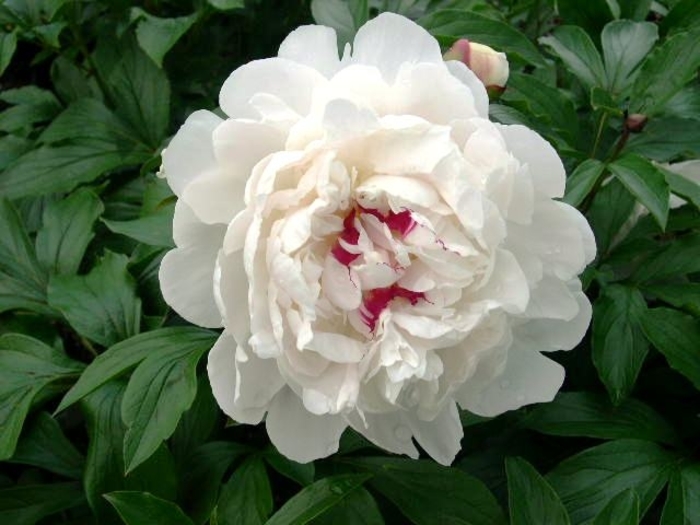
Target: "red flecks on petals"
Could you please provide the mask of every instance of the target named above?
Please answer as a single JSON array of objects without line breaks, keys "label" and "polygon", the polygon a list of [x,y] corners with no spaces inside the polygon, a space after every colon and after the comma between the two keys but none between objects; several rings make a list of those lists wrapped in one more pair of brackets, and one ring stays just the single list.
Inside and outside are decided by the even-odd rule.
[{"label": "red flecks on petals", "polygon": [[419,300],[425,299],[425,293],[412,291],[394,284],[390,287],[373,289],[366,292],[363,300],[361,316],[364,322],[373,332],[377,322],[381,314],[391,301],[398,298],[404,299],[409,301],[411,305],[416,305]]},{"label": "red flecks on petals", "polygon": [[[357,245],[360,234],[354,223],[356,215],[355,209],[353,208],[343,221],[343,230],[339,236],[339,239],[350,245]],[[345,266],[349,266],[354,260],[358,258],[360,254],[355,254],[348,251],[343,247],[339,241],[338,240],[330,251],[336,260]]]},{"label": "red flecks on petals", "polygon": [[361,212],[369,214],[374,216],[381,222],[386,224],[390,230],[402,236],[402,237],[406,235],[416,226],[416,222],[414,221],[410,210],[406,209],[397,213],[391,210],[386,215],[382,214],[379,210],[375,209],[360,207]]}]

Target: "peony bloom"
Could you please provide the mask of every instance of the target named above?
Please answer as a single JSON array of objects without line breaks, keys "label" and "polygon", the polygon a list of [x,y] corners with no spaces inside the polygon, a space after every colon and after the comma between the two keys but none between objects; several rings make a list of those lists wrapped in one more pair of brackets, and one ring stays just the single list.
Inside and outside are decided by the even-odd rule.
[{"label": "peony bloom", "polygon": [[549,144],[529,128],[490,123],[485,87],[461,61],[444,62],[437,42],[424,29],[396,14],[383,14],[364,25],[339,60],[334,30],[319,26],[299,27],[280,45],[279,57],[251,62],[235,70],[223,85],[219,99],[226,120],[204,110],[192,113],[163,154],[163,172],[178,198],[172,232],[177,246],[164,257],[159,277],[165,299],[182,317],[198,325],[225,328],[207,361],[214,396],[225,413],[238,422],[256,424],[265,419],[271,442],[288,457],[302,463],[334,453],[343,430],[350,426],[386,451],[418,457],[414,440],[438,462],[449,465],[458,451],[463,433],[457,406],[490,417],[526,404],[551,400],[562,384],[565,370],[540,352],[574,348],[587,330],[592,310],[577,276],[596,253],[592,232],[579,211],[555,199],[562,196],[566,178],[560,159]]},{"label": "peony bloom", "polygon": [[466,39],[460,39],[454,43],[450,49],[444,56],[444,60],[457,60],[462,62],[469,67],[472,71],[486,87],[491,88],[503,89],[507,82],[509,75],[509,66],[506,55],[504,53],[496,51],[490,47],[482,44],[471,42]]}]

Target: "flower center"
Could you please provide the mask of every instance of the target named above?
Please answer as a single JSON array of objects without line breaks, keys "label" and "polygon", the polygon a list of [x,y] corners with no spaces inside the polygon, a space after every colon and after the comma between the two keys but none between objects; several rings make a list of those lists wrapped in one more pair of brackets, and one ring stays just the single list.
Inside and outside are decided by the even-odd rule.
[{"label": "flower center", "polygon": [[[361,219],[363,215],[371,215],[387,226],[393,235],[401,239],[405,238],[417,225],[410,210],[406,209],[399,212],[389,211],[383,214],[380,210],[357,205],[350,210],[343,222],[343,228],[331,250],[332,256],[341,264],[347,267],[349,272],[351,266],[362,254],[358,247],[361,235],[356,220]],[[425,298],[424,292],[413,291],[394,283],[389,286],[364,289],[362,295],[362,302],[360,308],[360,317],[365,325],[373,332],[381,314],[395,299],[403,299],[414,305]],[[392,266],[393,270],[397,272],[396,268]]]}]

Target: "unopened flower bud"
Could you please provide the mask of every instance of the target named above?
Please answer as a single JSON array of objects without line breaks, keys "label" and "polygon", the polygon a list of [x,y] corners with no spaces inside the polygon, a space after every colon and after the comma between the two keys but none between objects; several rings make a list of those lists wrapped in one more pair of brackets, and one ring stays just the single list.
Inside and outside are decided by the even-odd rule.
[{"label": "unopened flower bud", "polygon": [[625,125],[628,130],[633,133],[638,133],[642,131],[646,124],[648,120],[647,116],[642,114],[630,114],[625,121]]},{"label": "unopened flower bud", "polygon": [[505,53],[498,52],[488,46],[472,42],[466,39],[460,39],[454,43],[450,50],[444,54],[444,60],[457,60],[462,62],[471,69],[487,88],[496,88],[502,90],[506,83],[509,75],[509,66]]}]

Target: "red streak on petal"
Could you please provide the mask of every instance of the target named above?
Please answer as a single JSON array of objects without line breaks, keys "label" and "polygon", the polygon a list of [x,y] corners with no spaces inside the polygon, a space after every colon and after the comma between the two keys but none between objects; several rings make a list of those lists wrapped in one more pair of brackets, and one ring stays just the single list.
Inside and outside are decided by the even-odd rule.
[{"label": "red streak on petal", "polygon": [[[354,223],[356,212],[353,208],[343,221],[343,231],[340,233],[339,238],[349,245],[355,245],[358,243],[360,234]],[[331,250],[332,255],[336,258],[337,261],[346,266],[349,266],[353,261],[359,257],[359,254],[355,254],[350,252],[343,247],[339,241],[337,241]]]},{"label": "red streak on petal", "polygon": [[361,212],[372,215],[380,221],[388,226],[390,230],[401,235],[402,237],[406,235],[416,226],[416,222],[412,219],[411,211],[407,209],[397,213],[391,210],[386,215],[382,214],[379,210],[375,209],[360,207]]},{"label": "red streak on petal", "polygon": [[363,309],[361,316],[364,322],[373,332],[377,322],[381,314],[391,301],[397,298],[408,300],[411,305],[416,305],[419,300],[425,299],[425,293],[412,291],[394,284],[390,287],[373,289],[366,292],[363,301]]}]

